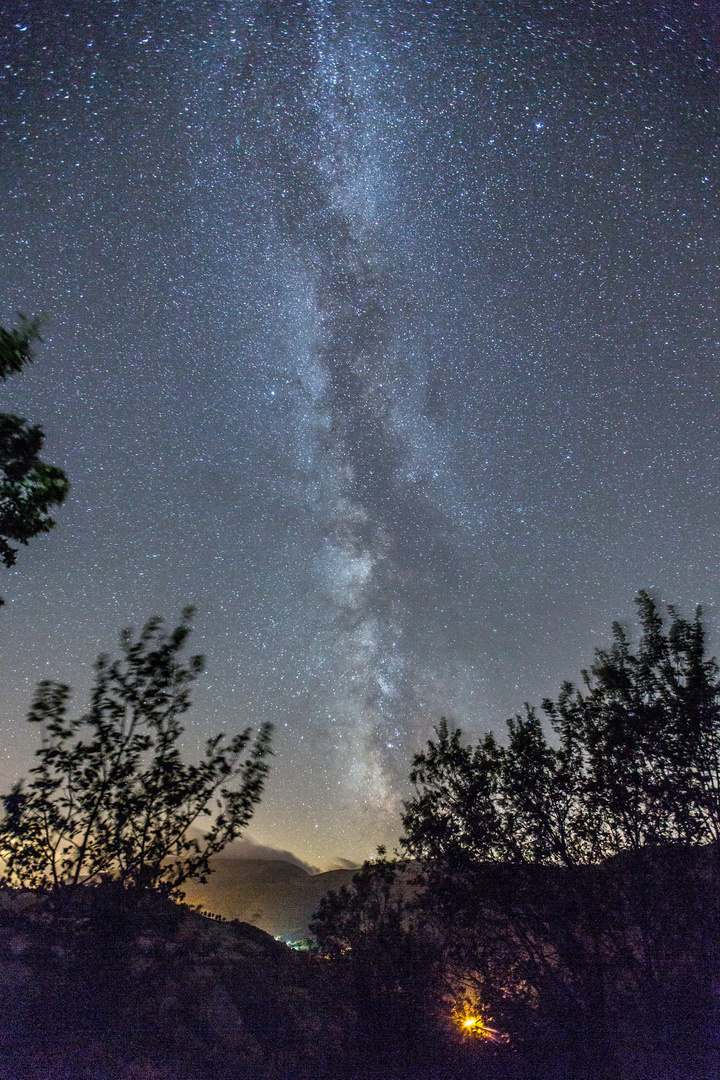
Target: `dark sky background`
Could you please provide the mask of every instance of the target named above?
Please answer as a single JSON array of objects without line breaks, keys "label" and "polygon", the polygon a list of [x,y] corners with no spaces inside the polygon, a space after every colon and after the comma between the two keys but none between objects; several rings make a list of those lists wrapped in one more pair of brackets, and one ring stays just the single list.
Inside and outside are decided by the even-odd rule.
[{"label": "dark sky background", "polygon": [[195,645],[209,660],[188,724],[189,754],[211,733],[269,719],[277,725],[275,769],[250,835],[318,866],[364,857],[397,835],[410,758],[445,713],[473,737],[578,676],[617,618],[633,623],[632,595],[641,587],[689,614],[702,601],[714,636],[719,612],[718,174],[720,9],[714,0],[307,0],[263,3],[239,0],[3,0],[0,69],[0,322],[8,326],[17,310],[49,316],[35,366],[3,386],[1,407],[44,423],[47,460],[65,467],[73,489],[52,536],[36,539],[2,578],[0,780],[5,787],[29,766],[35,731],[23,720],[35,681],[46,676],[70,682],[83,708],[93,658],[126,626],[197,604]]}]

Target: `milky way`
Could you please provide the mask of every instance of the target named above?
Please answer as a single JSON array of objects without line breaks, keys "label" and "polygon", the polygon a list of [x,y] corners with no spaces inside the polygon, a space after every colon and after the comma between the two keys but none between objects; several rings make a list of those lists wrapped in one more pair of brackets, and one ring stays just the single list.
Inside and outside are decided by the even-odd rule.
[{"label": "milky way", "polygon": [[48,458],[65,466],[74,487],[53,536],[34,541],[2,583],[4,784],[26,769],[33,740],[22,719],[35,680],[54,676],[85,692],[91,658],[125,625],[197,604],[197,643],[209,660],[188,732],[188,753],[214,730],[269,718],[277,725],[274,775],[254,825],[256,838],[322,866],[337,857],[360,858],[396,835],[410,758],[444,713],[475,735],[579,675],[615,618],[632,620],[632,594],[642,587],[688,611],[702,600],[715,627],[720,547],[718,386],[718,14],[714,2],[306,0],[296,3],[76,0],[46,8],[16,0],[4,5],[0,174],[3,192],[0,322],[9,324],[15,310],[47,312],[47,330],[34,369],[3,387],[6,407],[45,424]]},{"label": "milky way", "polygon": [[[424,371],[412,354],[401,267],[395,266],[380,219],[376,190],[383,178],[374,143],[378,105],[373,96],[374,58],[381,53],[382,41],[365,27],[361,12],[319,4],[296,21],[288,18],[282,32],[289,56],[273,56],[268,83],[258,77],[253,88],[266,121],[260,128],[259,159],[267,152],[267,184],[279,228],[297,259],[306,308],[303,345],[298,361],[300,455],[308,484],[302,492],[312,522],[311,545],[317,553],[318,595],[325,598],[328,633],[316,661],[328,672],[329,724],[350,799],[367,801],[378,813],[397,811],[397,770],[407,769],[408,736],[418,736],[428,660],[406,644],[407,627],[420,619],[435,626],[432,609],[413,611],[413,601],[424,573],[414,568],[421,546],[433,552],[430,578],[452,567],[453,541],[441,552],[437,537],[454,533],[457,509],[443,497],[439,477],[453,488],[460,487],[443,452],[443,436],[426,414]],[[272,110],[280,108],[288,117],[267,146]],[[287,78],[298,55],[304,60],[294,81]]]}]

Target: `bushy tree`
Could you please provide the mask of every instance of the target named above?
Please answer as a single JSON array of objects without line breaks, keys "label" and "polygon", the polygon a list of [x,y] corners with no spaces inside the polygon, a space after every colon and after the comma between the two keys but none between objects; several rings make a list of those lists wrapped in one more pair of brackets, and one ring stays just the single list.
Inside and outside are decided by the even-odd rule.
[{"label": "bushy tree", "polygon": [[719,669],[716,660],[706,655],[706,636],[699,608],[692,622],[681,617],[673,606],[667,608],[670,619],[667,629],[653,599],[642,591],[636,599],[642,632],[635,652],[622,626],[614,623],[612,647],[596,653],[596,662],[584,676],[583,690],[566,683],[557,701],[546,701],[543,706],[554,729],[562,736],[570,735],[582,749],[582,795],[589,853],[595,858],[621,851],[665,842],[706,843],[720,838],[720,692]]},{"label": "bushy tree", "polygon": [[414,758],[411,778],[417,793],[405,805],[403,847],[414,857],[565,864],[591,863],[621,851],[667,842],[706,843],[720,838],[720,684],[716,659],[707,657],[700,610],[690,622],[669,606],[667,627],[654,600],[642,591],[636,599],[642,632],[635,652],[620,624],[614,624],[611,648],[597,651],[595,664],[583,676],[582,688],[566,682],[557,700],[542,703],[553,737],[549,740],[536,710],[526,706],[526,714],[508,721],[505,746],[489,734],[475,747],[463,745],[460,732],[442,722],[425,750]]},{"label": "bushy tree", "polygon": [[403,864],[387,858],[385,847],[378,848],[378,858],[366,862],[353,877],[351,886],[343,886],[336,892],[330,892],[321,898],[320,905],[310,926],[311,933],[322,954],[331,959],[338,959],[361,947],[363,940],[374,941],[381,926],[383,936],[390,940],[402,935],[407,911],[406,899],[402,888]]},{"label": "bushy tree", "polygon": [[[45,463],[38,457],[45,437],[42,428],[12,414],[1,413],[0,418],[0,559],[6,567],[14,566],[17,554],[16,544],[27,544],[30,539],[53,528],[54,522],[49,513],[50,508],[63,502],[69,489],[68,479],[60,468]],[[33,359],[32,343],[39,338],[39,320],[21,319],[18,327],[9,331],[0,326],[0,379],[4,381],[11,374],[18,372]]]},{"label": "bushy tree", "polygon": [[183,732],[182,717],[190,705],[190,686],[204,666],[202,656],[180,657],[190,630],[192,609],[187,608],[178,627],[166,634],[159,618],[148,622],[136,640],[128,630],[121,635],[121,659],[98,658],[89,711],[77,719],[68,718],[69,687],[48,681],[39,684],[28,719],[41,730],[41,743],[28,782],[19,781],[2,800],[5,814],[0,826],[0,852],[9,884],[34,888],[93,882],[113,877],[128,887],[152,887],[174,894],[189,877],[204,880],[210,870],[209,859],[244,830],[261,795],[270,751],[270,726],[264,725],[254,739],[250,727],[228,739],[220,734],[209,739],[199,763],[184,763],[178,746]]},{"label": "bushy tree", "polygon": [[461,742],[461,731],[451,729],[444,717],[436,729],[437,741],[430,740],[425,751],[414,758],[410,778],[416,789],[416,797],[406,804],[403,822],[407,836],[405,843],[413,857],[423,859],[437,857],[440,852],[449,862],[457,862],[467,858],[502,859],[507,854],[501,813],[497,802],[498,788],[503,752],[491,732],[474,748]]},{"label": "bushy tree", "polygon": [[353,878],[351,885],[324,896],[310,926],[317,952],[323,956],[331,977],[356,1015],[356,1044],[353,1057],[365,1067],[357,1075],[380,1077],[411,1076],[420,1080],[438,1075],[433,1067],[444,1054],[446,981],[428,935],[419,930],[410,901],[415,884],[412,865],[387,858],[384,848],[379,848],[378,858],[366,863]]},{"label": "bushy tree", "polygon": [[[720,685],[716,661],[707,656],[700,612],[689,622],[670,607],[666,622],[647,593],[637,597],[641,631],[636,647],[616,624],[610,648],[599,651],[580,688],[566,682],[557,700],[532,709],[508,722],[504,743],[489,734],[472,747],[444,720],[411,767],[415,793],[405,806],[401,862],[366,864],[350,888],[325,900],[313,926],[323,952],[362,974],[354,994],[375,988],[378,1013],[390,1015],[388,987],[396,989],[395,1014],[421,1016],[445,1055],[434,1075],[524,1077],[553,1080],[561,1075],[583,1080],[638,1080],[669,1075],[695,1080],[718,1073],[717,935],[720,868],[717,839],[720,750]],[[392,979],[418,956],[432,976],[429,981]],[[446,1041],[454,1027],[459,1050]]]}]

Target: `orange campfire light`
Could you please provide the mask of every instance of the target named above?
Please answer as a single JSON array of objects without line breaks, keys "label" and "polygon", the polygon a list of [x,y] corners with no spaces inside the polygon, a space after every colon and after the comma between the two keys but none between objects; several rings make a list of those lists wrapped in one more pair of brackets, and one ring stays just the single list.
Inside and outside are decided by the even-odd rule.
[{"label": "orange campfire light", "polygon": [[456,1011],[453,1017],[464,1035],[471,1036],[496,1042],[503,1042],[507,1041],[505,1036],[493,1028],[489,1027],[485,1019],[476,1013],[468,1011],[467,1004],[462,1011]]}]

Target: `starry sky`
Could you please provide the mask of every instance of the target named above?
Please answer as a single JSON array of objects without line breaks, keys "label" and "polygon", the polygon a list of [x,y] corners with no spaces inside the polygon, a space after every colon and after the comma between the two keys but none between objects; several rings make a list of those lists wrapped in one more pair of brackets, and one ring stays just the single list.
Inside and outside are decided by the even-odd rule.
[{"label": "starry sky", "polygon": [[197,606],[195,645],[209,660],[188,719],[186,751],[193,755],[207,735],[269,720],[276,724],[274,770],[249,835],[321,868],[367,857],[378,843],[396,839],[410,759],[445,714],[474,737],[579,675],[618,618],[632,625],[634,593],[642,587],[688,614],[701,601],[715,641],[720,613],[718,150],[720,127],[720,10],[714,0],[246,0],[5,0],[0,7],[0,324],[9,326],[18,310],[48,317],[35,365],[2,386],[2,407],[44,424],[47,460],[65,467],[73,488],[52,535],[34,540],[1,579],[0,783],[27,772],[36,732],[23,720],[37,679],[69,681],[83,708],[96,652],[111,649],[120,629],[159,614],[171,622],[189,601]]}]

